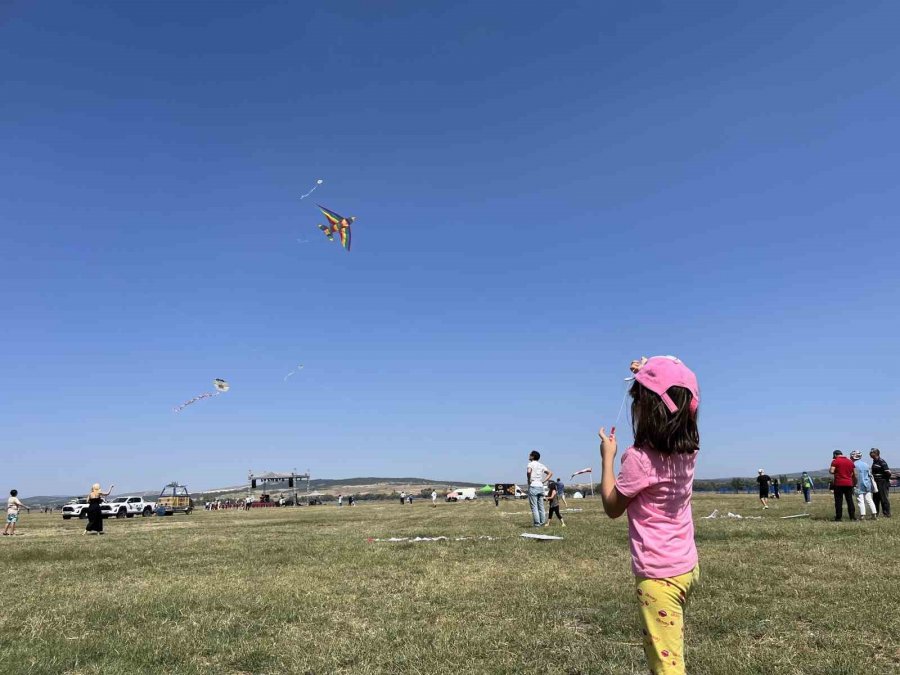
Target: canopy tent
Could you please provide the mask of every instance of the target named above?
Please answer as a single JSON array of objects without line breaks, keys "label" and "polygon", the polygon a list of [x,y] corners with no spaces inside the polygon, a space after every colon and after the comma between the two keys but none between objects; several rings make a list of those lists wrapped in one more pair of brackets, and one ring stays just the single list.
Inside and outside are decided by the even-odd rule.
[{"label": "canopy tent", "polygon": [[494,491],[494,487],[491,485],[486,484],[481,488],[479,489],[479,493],[484,493],[482,494],[491,493]]}]

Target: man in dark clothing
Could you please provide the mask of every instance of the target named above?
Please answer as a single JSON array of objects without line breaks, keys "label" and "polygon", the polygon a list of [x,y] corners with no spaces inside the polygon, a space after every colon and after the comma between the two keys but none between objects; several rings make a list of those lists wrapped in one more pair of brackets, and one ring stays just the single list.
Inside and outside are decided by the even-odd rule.
[{"label": "man in dark clothing", "polygon": [[834,450],[833,459],[829,471],[834,477],[832,482],[834,494],[835,508],[835,521],[841,521],[843,513],[843,499],[847,504],[847,509],[850,520],[855,520],[856,516],[853,495],[853,490],[856,480],[855,464],[848,458],[843,456],[841,450]]},{"label": "man in dark clothing", "polygon": [[769,486],[771,479],[769,475],[765,474],[763,469],[759,469],[757,480],[759,487],[759,497],[764,509],[768,509]]},{"label": "man in dark clothing", "polygon": [[871,471],[875,481],[877,492],[873,496],[876,507],[876,512],[885,517],[890,517],[891,513],[889,497],[890,481],[891,473],[887,463],[880,455],[880,450],[876,448],[872,448],[869,453],[872,460]]},{"label": "man in dark clothing", "polygon": [[780,482],[777,477],[772,480],[773,495],[775,499],[780,499]]}]

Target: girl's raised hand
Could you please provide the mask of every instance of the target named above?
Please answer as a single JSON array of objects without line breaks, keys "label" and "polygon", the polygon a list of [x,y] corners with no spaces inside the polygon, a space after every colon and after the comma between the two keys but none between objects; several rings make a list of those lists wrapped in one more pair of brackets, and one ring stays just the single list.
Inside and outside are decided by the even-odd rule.
[{"label": "girl's raised hand", "polygon": [[601,439],[601,458],[604,460],[608,459],[611,460],[615,458],[617,451],[617,443],[613,432],[608,437],[605,432],[605,428],[601,427],[599,431],[599,435]]}]

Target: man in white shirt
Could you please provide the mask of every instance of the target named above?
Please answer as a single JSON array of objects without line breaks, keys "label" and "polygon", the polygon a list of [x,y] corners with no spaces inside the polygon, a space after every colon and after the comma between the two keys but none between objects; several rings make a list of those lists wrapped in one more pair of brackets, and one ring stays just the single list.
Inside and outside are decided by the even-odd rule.
[{"label": "man in white shirt", "polygon": [[433,507],[436,507],[437,493],[437,492],[433,490],[431,494],[431,499]]},{"label": "man in white shirt", "polygon": [[546,515],[544,505],[544,482],[550,479],[554,474],[547,467],[540,462],[540,453],[535,450],[530,452],[526,471],[528,488],[528,499],[532,514],[534,527],[541,527],[546,521]]},{"label": "man in white shirt", "polygon": [[26,508],[30,513],[30,508],[24,505],[17,497],[17,490],[11,490],[7,505],[7,515],[6,524],[3,532],[3,536],[10,536],[15,534],[16,526],[18,520],[18,516],[20,508]]}]

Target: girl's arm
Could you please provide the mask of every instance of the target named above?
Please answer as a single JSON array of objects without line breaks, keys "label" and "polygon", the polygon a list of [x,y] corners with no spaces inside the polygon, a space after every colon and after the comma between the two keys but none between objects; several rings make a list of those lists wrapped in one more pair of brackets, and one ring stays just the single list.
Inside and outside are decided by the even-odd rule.
[{"label": "girl's arm", "polygon": [[622,515],[630,502],[630,498],[623,496],[616,488],[613,465],[617,450],[617,444],[614,435],[606,436],[605,429],[601,427],[599,434],[601,440],[601,459],[602,465],[600,491],[605,513],[610,517],[614,519]]}]

